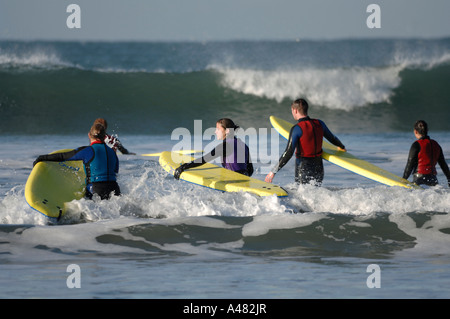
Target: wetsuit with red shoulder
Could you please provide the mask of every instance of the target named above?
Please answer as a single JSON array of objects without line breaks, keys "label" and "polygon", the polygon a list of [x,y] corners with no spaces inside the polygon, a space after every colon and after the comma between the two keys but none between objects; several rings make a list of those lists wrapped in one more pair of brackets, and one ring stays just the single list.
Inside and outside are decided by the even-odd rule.
[{"label": "wetsuit with red shoulder", "polygon": [[324,135],[324,129],[320,121],[316,119],[310,119],[308,120],[300,120],[297,125],[301,128],[302,132],[301,136],[300,136],[296,154],[296,158],[302,157],[306,157],[310,158],[319,157],[322,155],[322,143]]},{"label": "wetsuit with red shoulder", "polygon": [[410,150],[407,163],[404,171],[403,178],[408,179],[412,172],[413,174],[413,182],[419,185],[422,184],[430,186],[434,186],[438,184],[436,166],[438,163],[450,184],[450,171],[443,154],[441,146],[434,140],[427,136],[425,136],[414,142],[411,147]]},{"label": "wetsuit with red shoulder", "polygon": [[272,173],[276,174],[291,158],[296,150],[295,180],[299,183],[308,183],[313,182],[317,185],[320,185],[323,179],[324,173],[322,158],[322,143],[324,137],[332,144],[344,149],[346,148],[339,139],[333,134],[322,120],[316,119],[312,119],[308,116],[303,118],[299,119],[298,123],[292,127],[290,131],[287,145],[285,150],[281,156],[277,165],[272,169]]}]

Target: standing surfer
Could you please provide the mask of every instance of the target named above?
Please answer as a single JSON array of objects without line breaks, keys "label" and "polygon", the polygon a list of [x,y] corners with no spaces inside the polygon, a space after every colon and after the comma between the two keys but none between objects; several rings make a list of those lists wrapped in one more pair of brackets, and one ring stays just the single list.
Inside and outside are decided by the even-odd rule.
[{"label": "standing surfer", "polygon": [[450,188],[450,171],[443,154],[441,146],[434,140],[428,136],[428,126],[426,122],[422,120],[418,120],[414,125],[414,134],[417,140],[411,146],[406,166],[404,171],[403,178],[407,180],[413,171],[413,182],[418,185],[422,185],[434,186],[438,184],[436,165],[438,162],[447,179]]},{"label": "standing surfer", "polygon": [[322,157],[322,142],[324,137],[333,144],[337,146],[340,151],[345,151],[345,147],[339,139],[331,132],[323,121],[318,119],[311,119],[308,115],[308,104],[306,100],[302,99],[297,99],[291,105],[291,109],[293,117],[298,123],[291,128],[289,135],[287,146],[279,161],[273,168],[270,173],[266,176],[265,181],[271,183],[275,175],[291,158],[296,150],[295,181],[298,183],[304,184],[313,182],[315,185],[320,186],[324,176],[324,171]]}]

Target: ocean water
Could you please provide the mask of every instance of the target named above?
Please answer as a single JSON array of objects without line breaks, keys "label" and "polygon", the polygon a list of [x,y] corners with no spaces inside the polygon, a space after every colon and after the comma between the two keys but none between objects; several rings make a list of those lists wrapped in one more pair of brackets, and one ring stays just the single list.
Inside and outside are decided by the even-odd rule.
[{"label": "ocean water", "polygon": [[[205,149],[216,143],[210,130],[218,118],[229,117],[242,127],[241,135],[249,144],[256,169],[254,177],[262,179],[285,148],[285,141],[270,129],[269,116],[273,114],[291,121],[290,100],[304,96],[311,104],[310,115],[323,119],[351,153],[401,176],[413,141],[412,124],[421,117],[430,124],[430,136],[441,144],[446,158],[450,158],[449,94],[450,66],[450,39],[432,40],[376,40],[281,42],[145,43],[0,42],[0,298],[129,299],[235,299],[412,298],[450,298],[450,194],[443,172],[438,168],[440,186],[421,190],[412,190],[382,185],[326,162],[324,187],[294,184],[292,159],[276,176],[274,182],[287,189],[290,195],[286,198],[260,197],[243,193],[223,193],[175,180],[161,169],[157,158],[139,155],[173,149],[180,141],[179,131],[191,133],[182,137]],[[30,208],[24,198],[25,184],[36,156],[63,148],[72,148],[88,144],[87,132],[96,117],[105,117],[109,123],[108,133],[117,134],[125,147],[138,155],[120,155],[119,183],[124,196],[107,201],[72,201],[67,215],[57,225]]]}]

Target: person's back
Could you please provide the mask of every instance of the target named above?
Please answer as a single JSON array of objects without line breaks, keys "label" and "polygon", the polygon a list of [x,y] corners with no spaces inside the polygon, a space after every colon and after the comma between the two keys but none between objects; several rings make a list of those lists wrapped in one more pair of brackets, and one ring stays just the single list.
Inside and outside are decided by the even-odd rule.
[{"label": "person's back", "polygon": [[41,161],[55,161],[59,162],[66,161],[74,161],[78,160],[83,161],[86,174],[86,197],[92,199],[94,194],[99,195],[101,199],[109,199],[112,192],[117,196],[121,193],[115,177],[119,171],[119,161],[115,152],[104,143],[105,133],[105,128],[100,124],[94,124],[91,128],[88,134],[90,141],[90,145],[80,147],[74,150],[62,153],[57,153],[41,155],[34,161],[33,165]]},{"label": "person's back", "polygon": [[417,172],[420,174],[430,174],[437,175],[436,166],[438,159],[441,153],[441,149],[439,144],[434,140],[433,140],[428,137],[424,137],[417,141],[420,145],[420,150],[418,156],[418,167]]},{"label": "person's back", "polygon": [[436,165],[438,163],[446,176],[450,187],[450,171],[443,154],[442,149],[438,142],[432,139],[428,135],[428,126],[426,122],[421,119],[414,124],[414,134],[417,140],[412,144],[409,153],[407,163],[404,170],[403,177],[404,179],[408,179],[412,172],[413,174],[413,182],[419,185],[423,185],[434,186],[438,184]]},{"label": "person's back", "polygon": [[118,164],[118,160],[116,155],[114,151],[104,143],[96,143],[91,145],[94,151],[95,156],[93,160],[90,164],[91,182],[97,182],[116,181],[116,175],[114,169]]},{"label": "person's back", "polygon": [[290,130],[288,141],[286,148],[276,165],[272,169],[270,173],[266,176],[265,181],[271,183],[275,175],[290,159],[296,150],[295,177],[295,181],[300,184],[307,184],[311,183],[320,186],[324,177],[324,171],[322,157],[321,158],[323,137],[330,141],[334,145],[338,146],[339,150],[345,151],[345,147],[339,139],[331,132],[323,121],[318,119],[311,119],[308,115],[308,104],[306,100],[302,99],[297,99],[291,105],[291,110],[293,117],[297,122]]},{"label": "person's back", "polygon": [[90,159],[85,164],[87,176],[88,191],[92,194],[96,194],[100,196],[101,199],[109,199],[111,193],[117,196],[120,195],[120,189],[117,183],[116,178],[119,168],[119,161],[115,151],[105,144],[106,128],[100,124],[94,124],[91,129],[89,135],[91,143],[90,147],[93,151],[93,156],[89,155]]}]

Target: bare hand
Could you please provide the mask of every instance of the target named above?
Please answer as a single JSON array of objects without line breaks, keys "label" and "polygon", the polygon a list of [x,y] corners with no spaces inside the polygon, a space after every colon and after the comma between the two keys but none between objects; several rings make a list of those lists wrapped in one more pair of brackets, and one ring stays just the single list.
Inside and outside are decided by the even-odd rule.
[{"label": "bare hand", "polygon": [[271,172],[268,174],[267,175],[265,179],[265,182],[272,183],[273,179],[275,175],[273,172]]}]

